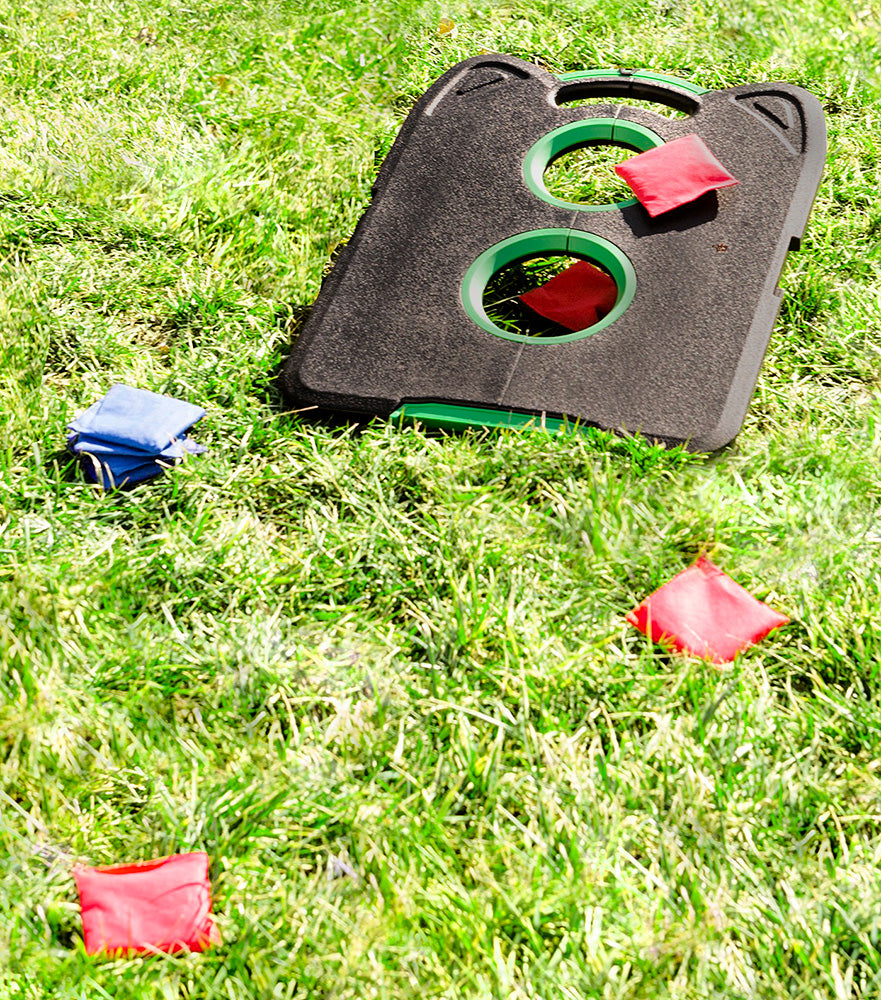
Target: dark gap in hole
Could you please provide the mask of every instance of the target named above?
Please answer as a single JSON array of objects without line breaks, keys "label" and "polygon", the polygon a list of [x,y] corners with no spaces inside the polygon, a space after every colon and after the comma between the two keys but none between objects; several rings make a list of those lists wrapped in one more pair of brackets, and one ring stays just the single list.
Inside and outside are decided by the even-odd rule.
[{"label": "dark gap in hole", "polygon": [[608,83],[597,84],[588,81],[564,85],[557,93],[556,102],[558,106],[575,106],[598,103],[598,99],[609,99],[618,105],[645,108],[665,117],[678,118],[687,117],[694,114],[700,106],[699,101],[687,95],[665,90],[656,90],[647,85],[644,89],[636,86],[624,89]]}]

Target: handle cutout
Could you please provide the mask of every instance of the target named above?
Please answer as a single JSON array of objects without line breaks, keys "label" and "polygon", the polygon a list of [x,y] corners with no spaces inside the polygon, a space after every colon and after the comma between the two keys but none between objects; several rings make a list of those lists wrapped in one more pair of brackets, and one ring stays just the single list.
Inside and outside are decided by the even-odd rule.
[{"label": "handle cutout", "polygon": [[[677,106],[667,100],[663,101],[634,98],[630,96],[622,97],[617,96],[613,99],[618,107],[635,107],[649,111],[669,119],[683,119],[691,117],[695,111],[688,109],[684,106]],[[585,97],[574,96],[562,99],[558,92],[557,99],[557,104],[561,106],[574,107],[596,104],[598,99],[595,94]]]},{"label": "handle cutout", "polygon": [[561,74],[559,78],[561,85],[555,97],[558,106],[596,100],[600,98],[612,99],[618,103],[628,103],[632,101],[659,105],[690,116],[700,109],[702,96],[709,91],[688,81],[648,71],[621,70],[617,72],[602,70],[590,70]]}]

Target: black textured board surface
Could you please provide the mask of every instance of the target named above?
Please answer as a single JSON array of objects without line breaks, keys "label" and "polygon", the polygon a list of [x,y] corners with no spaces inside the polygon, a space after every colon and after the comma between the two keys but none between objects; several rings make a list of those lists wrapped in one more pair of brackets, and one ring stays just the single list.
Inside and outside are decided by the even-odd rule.
[{"label": "black textured board surface", "polygon": [[[291,404],[386,416],[403,403],[431,401],[555,416],[710,451],[729,443],[740,428],[780,304],[778,281],[788,251],[798,247],[822,173],[826,147],[824,115],[818,101],[805,90],[782,83],[752,84],[696,95],[665,82],[650,82],[619,70],[583,82],[565,82],[526,62],[495,53],[461,62],[437,81],[415,105],[377,176],[372,201],[325,283],[282,374],[282,389]],[[506,340],[479,327],[466,313],[461,290],[465,273],[478,255],[507,237],[544,228],[592,233],[613,243],[630,259],[636,274],[634,300],[615,322],[593,335],[569,342]],[[740,183],[654,219],[638,204],[592,212],[544,202],[526,185],[523,162],[534,142],[558,126],[593,118],[611,118],[643,124],[667,141],[696,132]],[[615,103],[617,95],[677,106],[692,113],[683,118],[667,118],[646,107]],[[591,101],[577,106],[560,102],[577,98]]]}]

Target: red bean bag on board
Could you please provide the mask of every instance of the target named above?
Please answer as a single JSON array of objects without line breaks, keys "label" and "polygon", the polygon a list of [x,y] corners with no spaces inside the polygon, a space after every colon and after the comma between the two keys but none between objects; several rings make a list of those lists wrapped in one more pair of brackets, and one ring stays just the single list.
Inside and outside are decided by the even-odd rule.
[{"label": "red bean bag on board", "polygon": [[707,192],[739,183],[716,158],[698,135],[690,134],[650,149],[615,166],[615,171],[623,178],[652,217],[689,203]]}]

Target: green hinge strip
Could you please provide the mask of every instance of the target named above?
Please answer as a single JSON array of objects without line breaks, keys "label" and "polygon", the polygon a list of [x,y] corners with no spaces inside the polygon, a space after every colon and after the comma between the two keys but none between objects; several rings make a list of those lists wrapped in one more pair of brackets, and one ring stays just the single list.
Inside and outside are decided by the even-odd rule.
[{"label": "green hinge strip", "polygon": [[489,427],[520,428],[529,426],[552,433],[575,430],[579,425],[566,419],[552,418],[514,411],[499,410],[455,404],[429,403],[406,403],[397,408],[390,416],[390,420],[409,423],[418,421],[433,429],[461,430],[467,428],[485,428]]},{"label": "green hinge strip", "polygon": [[593,69],[595,70],[580,70],[563,73],[556,76],[560,81],[566,83],[582,80],[601,79],[632,79],[652,83],[663,83],[699,97],[711,91],[689,81],[650,71],[635,71],[631,73],[622,73],[611,70]]}]

